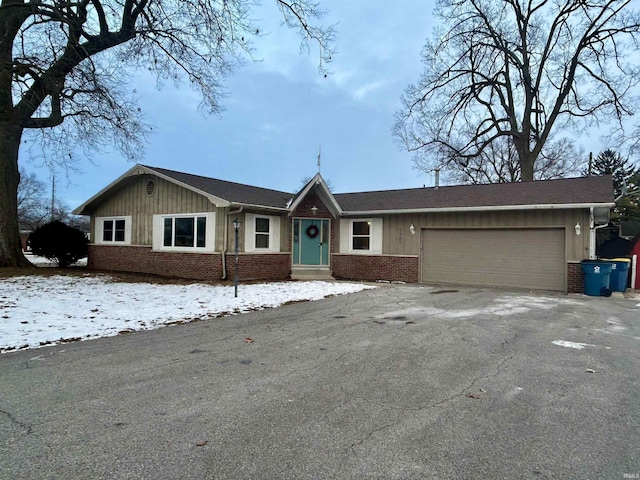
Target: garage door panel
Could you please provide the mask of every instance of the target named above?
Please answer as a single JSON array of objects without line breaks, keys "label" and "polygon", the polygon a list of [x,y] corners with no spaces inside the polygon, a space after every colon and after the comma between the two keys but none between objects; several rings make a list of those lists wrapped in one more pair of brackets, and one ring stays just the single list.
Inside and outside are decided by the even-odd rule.
[{"label": "garage door panel", "polygon": [[565,229],[423,229],[422,280],[428,282],[453,283],[474,285],[505,286],[564,291],[566,282],[565,241]]}]

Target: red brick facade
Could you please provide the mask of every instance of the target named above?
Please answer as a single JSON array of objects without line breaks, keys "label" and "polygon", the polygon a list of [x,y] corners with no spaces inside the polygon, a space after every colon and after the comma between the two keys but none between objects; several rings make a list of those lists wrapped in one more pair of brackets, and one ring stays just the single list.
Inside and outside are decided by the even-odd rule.
[{"label": "red brick facade", "polygon": [[[283,253],[258,254],[246,253],[240,253],[238,257],[239,260],[238,265],[239,279],[244,281],[249,280],[280,280],[289,279],[291,272],[291,254],[287,252]],[[235,264],[235,258],[234,254],[227,254],[227,275],[229,279],[233,279]]]},{"label": "red brick facade", "polygon": [[[152,251],[151,247],[139,246],[112,246],[90,245],[88,267],[101,270],[143,273],[165,276],[210,281],[219,281],[222,276],[222,267],[221,254],[185,253]],[[419,283],[419,258],[412,256],[331,254],[332,275],[338,279],[373,281],[380,280]],[[240,281],[282,280],[290,278],[291,269],[291,257],[289,252],[283,253],[260,254],[240,253],[238,267]],[[567,263],[567,285],[568,293],[584,293],[584,281],[580,263]],[[227,280],[234,279],[235,257],[233,253],[227,253]]]},{"label": "red brick facade", "polygon": [[567,263],[567,289],[568,293],[584,293],[584,275],[581,269],[581,263]]},{"label": "red brick facade", "polygon": [[[101,270],[145,273],[166,276],[211,281],[216,281],[222,279],[222,255],[218,253],[193,253],[154,251],[151,247],[139,246],[112,246],[90,245],[88,267]],[[244,281],[255,280],[282,280],[290,277],[290,253],[252,254],[240,253],[238,263],[239,279]],[[227,279],[233,279],[235,264],[235,255],[229,252],[226,256],[227,262]]]},{"label": "red brick facade", "polygon": [[419,280],[418,274],[419,270],[419,262],[417,256],[366,255],[335,254],[331,256],[332,274],[336,278],[355,280],[365,280],[374,281],[378,280],[397,281],[401,281],[409,283],[417,283]]}]

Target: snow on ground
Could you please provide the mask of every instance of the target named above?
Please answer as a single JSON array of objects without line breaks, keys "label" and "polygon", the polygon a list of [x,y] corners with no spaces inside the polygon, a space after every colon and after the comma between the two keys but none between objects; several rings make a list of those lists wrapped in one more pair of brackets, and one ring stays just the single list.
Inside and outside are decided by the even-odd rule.
[{"label": "snow on ground", "polygon": [[596,346],[592,344],[574,342],[562,340],[556,340],[551,342],[551,343],[556,345],[565,347],[570,348],[582,350],[584,347],[589,346]]},{"label": "snow on ground", "polygon": [[314,281],[268,283],[239,286],[238,297],[234,299],[234,287],[199,284],[183,285],[117,282],[107,275],[88,275],[82,276],[25,276],[0,279],[0,351],[31,348],[53,343],[116,335],[124,331],[146,330],[191,320],[212,318],[279,306],[288,302],[322,299],[327,296],[346,294],[376,287],[361,284]]},{"label": "snow on ground", "polygon": [[[58,267],[57,262],[48,259],[44,257],[34,255],[25,251],[25,257],[34,265],[38,267]],[[74,266],[87,266],[87,259],[86,257],[77,261]]]}]

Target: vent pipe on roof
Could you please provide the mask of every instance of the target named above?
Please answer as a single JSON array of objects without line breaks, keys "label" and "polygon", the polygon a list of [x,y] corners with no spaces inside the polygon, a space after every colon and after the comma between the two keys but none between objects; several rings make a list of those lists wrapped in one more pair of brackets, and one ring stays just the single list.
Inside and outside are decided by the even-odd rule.
[{"label": "vent pipe on roof", "polygon": [[438,189],[439,187],[439,175],[440,169],[435,169],[435,189]]}]

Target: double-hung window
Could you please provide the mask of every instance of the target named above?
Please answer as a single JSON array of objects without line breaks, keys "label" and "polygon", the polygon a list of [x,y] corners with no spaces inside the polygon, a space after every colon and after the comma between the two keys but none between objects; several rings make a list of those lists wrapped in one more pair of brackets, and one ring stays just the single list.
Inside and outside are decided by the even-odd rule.
[{"label": "double-hung window", "polygon": [[369,251],[371,244],[371,221],[353,221],[352,226],[352,250],[360,250]]},{"label": "double-hung window", "polygon": [[245,216],[245,251],[250,252],[280,252],[280,218],[276,216],[270,216],[247,213]]},{"label": "double-hung window", "polygon": [[96,230],[95,235],[95,243],[102,244],[131,244],[131,216],[124,216],[122,217],[97,217],[95,221],[95,226]]},{"label": "double-hung window", "polygon": [[270,219],[267,217],[255,217],[255,249],[270,249]]},{"label": "double-hung window", "polygon": [[365,255],[369,254],[376,255],[382,254],[383,226],[383,218],[358,218],[354,219],[340,219],[340,240],[339,253],[361,254]]}]

